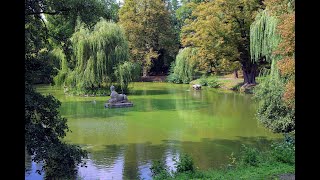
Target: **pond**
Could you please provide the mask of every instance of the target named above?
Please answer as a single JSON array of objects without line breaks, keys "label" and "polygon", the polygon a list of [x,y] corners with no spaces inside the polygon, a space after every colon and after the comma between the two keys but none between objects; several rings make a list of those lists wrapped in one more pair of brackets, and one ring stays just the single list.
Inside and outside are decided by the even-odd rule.
[{"label": "pond", "polygon": [[[50,93],[62,102],[60,110],[62,116],[68,118],[68,126],[72,132],[67,134],[64,141],[81,146],[88,151],[87,167],[79,167],[78,176],[84,179],[151,179],[150,167],[153,160],[164,160],[169,167],[174,171],[174,164],[173,157],[179,158],[180,154],[185,153],[190,154],[194,160],[196,167],[203,170],[222,167],[228,164],[231,153],[238,154],[242,144],[263,148],[273,140],[278,139],[280,135],[272,133],[259,124],[255,117],[256,103],[252,100],[251,95],[213,89],[204,87],[201,91],[192,90],[190,85],[150,82],[137,82],[132,84],[132,93],[128,95],[128,99],[134,103],[134,107],[108,109],[103,106],[109,97],[88,97],[68,96],[64,95],[62,90],[47,86],[38,86],[37,91],[46,94]],[[41,166],[31,161],[29,156],[26,160],[27,169],[25,175],[26,179],[40,179],[43,177],[34,172]]]}]

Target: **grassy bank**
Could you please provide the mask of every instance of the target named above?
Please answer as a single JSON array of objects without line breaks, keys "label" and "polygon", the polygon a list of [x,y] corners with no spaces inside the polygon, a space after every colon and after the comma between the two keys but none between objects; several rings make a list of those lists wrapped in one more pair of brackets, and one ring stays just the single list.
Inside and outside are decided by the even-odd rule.
[{"label": "grassy bank", "polygon": [[[200,179],[220,180],[223,179],[231,180],[238,179],[248,179],[252,180],[263,179],[280,179],[280,176],[284,174],[290,174],[294,175],[295,171],[295,169],[294,165],[286,164],[287,163],[273,162],[275,163],[265,162],[267,163],[259,164],[259,166],[240,167],[232,169],[223,169],[213,170],[215,169],[204,171],[188,172],[178,173],[171,177],[166,177],[163,179],[177,179],[181,180]],[[160,176],[155,178],[156,179],[162,179],[164,178]]]},{"label": "grassy bank", "polygon": [[[241,91],[241,89],[240,89],[243,84],[244,80],[241,72],[238,77],[239,78],[234,78],[234,75],[232,74],[223,75],[213,76],[203,76],[190,82],[190,84],[199,84],[203,86],[207,86],[213,88],[219,88],[227,90],[237,91]],[[256,81],[259,85],[259,83],[261,80],[261,78],[260,77],[256,77]],[[243,91],[245,92],[252,93],[251,89],[253,88],[253,87],[248,91]],[[209,84],[211,83],[212,85]]]},{"label": "grassy bank", "polygon": [[213,88],[219,88],[229,90],[233,90],[238,91],[239,89],[243,84],[243,78],[241,77],[238,78],[230,77],[230,75],[226,75],[224,76],[203,76],[190,82],[189,84],[199,84],[202,86],[207,86]]},{"label": "grassy bank", "polygon": [[293,137],[285,137],[283,142],[274,142],[267,150],[263,151],[243,145],[241,152],[238,157],[233,156],[233,154],[229,157],[230,163],[219,169],[201,170],[196,168],[191,157],[187,154],[182,154],[179,158],[179,160],[174,160],[176,171],[169,172],[164,162],[158,161],[153,162],[151,169],[154,179],[177,179],[181,180],[198,179],[205,179],[216,180],[225,179],[229,180],[240,179],[248,179],[252,180],[261,179],[283,179],[284,176],[288,179],[294,179],[295,169],[295,145]]}]

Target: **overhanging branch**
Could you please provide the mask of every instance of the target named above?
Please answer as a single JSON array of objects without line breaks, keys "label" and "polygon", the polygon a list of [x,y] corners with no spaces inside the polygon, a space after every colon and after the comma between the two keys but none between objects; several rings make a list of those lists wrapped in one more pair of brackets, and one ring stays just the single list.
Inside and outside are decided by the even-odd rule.
[{"label": "overhanging branch", "polygon": [[37,15],[42,14],[57,15],[63,13],[61,12],[66,12],[70,10],[68,9],[64,10],[61,10],[52,12],[46,11],[32,12],[27,13],[24,15]]}]

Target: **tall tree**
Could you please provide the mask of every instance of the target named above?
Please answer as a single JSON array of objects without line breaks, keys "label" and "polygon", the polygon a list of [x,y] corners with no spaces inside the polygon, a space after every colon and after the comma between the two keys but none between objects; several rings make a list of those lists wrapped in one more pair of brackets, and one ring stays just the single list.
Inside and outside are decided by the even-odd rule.
[{"label": "tall tree", "polygon": [[70,144],[67,144],[60,140],[65,136],[67,131],[69,131],[67,124],[67,120],[59,115],[58,109],[61,103],[51,95],[44,96],[34,90],[32,86],[27,83],[25,87],[25,144],[28,154],[32,156],[32,160],[37,163],[43,162],[42,169],[36,171],[40,172],[45,170],[46,178],[76,178],[76,166],[82,162],[82,158],[87,156],[87,153],[78,146]]},{"label": "tall tree", "polygon": [[288,0],[284,1],[276,0],[266,0],[265,3],[269,9],[271,14],[278,18],[279,22],[277,26],[277,31],[281,38],[281,40],[274,54],[279,56],[282,58],[278,61],[277,65],[279,69],[281,77],[285,79],[285,90],[283,95],[283,99],[287,106],[294,110],[295,106],[295,0]]},{"label": "tall tree", "polygon": [[180,6],[177,0],[166,0],[167,6],[168,11],[169,11],[172,24],[173,25],[174,33],[178,42],[181,41],[178,39],[180,39],[179,37],[181,28],[181,24],[177,17],[176,10],[177,12],[177,10]]},{"label": "tall tree", "polygon": [[195,68],[196,62],[194,59],[198,49],[194,48],[186,47],[188,48],[181,49],[176,57],[176,59],[174,63],[172,63],[172,67],[171,73],[168,77],[168,81],[170,82],[179,83],[186,83],[186,84],[193,80],[193,77],[195,73]]},{"label": "tall tree", "polygon": [[220,71],[219,66],[221,61],[225,60],[230,61],[236,61],[239,55],[235,41],[229,37],[232,37],[231,23],[226,24],[221,21],[224,21],[224,17],[219,16],[219,7],[213,2],[208,3],[201,3],[194,9],[192,13],[193,19],[186,19],[185,24],[182,29],[181,36],[182,37],[181,41],[183,46],[189,46],[198,48],[197,59],[200,69],[206,70],[210,72],[213,71]]},{"label": "tall tree", "polygon": [[[92,90],[105,86],[109,87],[111,83],[122,77],[114,77],[114,68],[129,59],[129,54],[128,43],[123,30],[117,24],[101,19],[94,27],[92,30],[86,28],[84,24],[79,22],[76,32],[73,34],[71,39],[74,51],[74,59],[77,60],[75,69],[68,69],[62,61],[60,70],[55,82],[59,85],[64,85],[77,90]],[[120,83],[121,86],[128,83],[126,80],[124,83]],[[135,67],[133,66],[125,66],[128,67]]]},{"label": "tall tree", "polygon": [[234,61],[240,61],[244,76],[244,83],[254,84],[255,80],[257,64],[251,61],[250,56],[249,47],[250,43],[249,39],[250,25],[253,22],[255,13],[259,7],[258,1],[252,0],[247,1],[243,0],[238,1],[234,0],[225,1],[223,0],[215,0],[217,1],[203,2],[196,6],[191,15],[185,20],[185,24],[182,29],[181,40],[183,45],[186,46],[200,47],[199,58],[201,62],[200,65],[209,70],[218,70],[222,60]]},{"label": "tall tree", "polygon": [[65,0],[65,3],[61,6],[66,9],[63,13],[53,14],[52,13],[44,15],[46,19],[51,44],[55,47],[62,49],[66,56],[68,62],[68,66],[72,69],[75,67],[76,61],[75,59],[72,59],[72,47],[70,39],[72,35],[75,31],[76,24],[79,17],[83,23],[90,28],[94,26],[98,22],[100,17],[117,22],[118,18],[117,14],[119,7],[115,0],[82,0],[78,1],[74,0]]},{"label": "tall tree", "polygon": [[119,11],[119,24],[125,29],[126,35],[129,41],[129,46],[131,54],[131,60],[137,62],[141,63],[143,70],[143,76],[145,76],[149,73],[151,68],[155,61],[159,60],[162,57],[164,57],[163,62],[164,68],[168,68],[170,63],[173,59],[178,49],[178,45],[176,42],[169,14],[164,2],[161,0],[127,0],[124,4]]},{"label": "tall tree", "polygon": [[185,20],[188,19],[195,19],[195,17],[191,15],[193,11],[201,1],[183,1],[182,0],[181,5],[178,9],[175,10],[175,16],[177,20],[177,24],[179,31],[179,35],[180,37],[181,29],[185,24],[186,23]]},{"label": "tall tree", "polygon": [[295,41],[294,36],[294,21],[294,1],[288,0],[284,1],[274,0],[265,0],[266,9],[258,14],[255,21],[251,26],[251,53],[254,61],[264,56],[267,60],[272,61],[271,72],[266,77],[256,90],[255,97],[259,103],[257,111],[257,117],[265,126],[276,132],[288,133],[289,132],[294,132],[295,128],[295,85],[294,48]]},{"label": "tall tree", "polygon": [[[77,165],[82,162],[82,158],[86,156],[86,152],[77,146],[65,143],[61,141],[68,131],[67,120],[59,115],[58,109],[60,105],[60,102],[52,96],[44,96],[34,90],[33,85],[37,76],[42,76],[46,74],[50,77],[52,67],[48,65],[47,59],[49,50],[48,41],[48,32],[41,13],[48,13],[52,14],[61,13],[67,9],[60,8],[58,1],[48,1],[43,0],[39,1],[25,1],[25,80],[25,144],[27,152],[31,156],[33,161],[38,162],[43,162],[42,170],[45,170],[46,174],[46,178],[74,178]],[[43,71],[43,69],[48,69],[48,71]]]}]

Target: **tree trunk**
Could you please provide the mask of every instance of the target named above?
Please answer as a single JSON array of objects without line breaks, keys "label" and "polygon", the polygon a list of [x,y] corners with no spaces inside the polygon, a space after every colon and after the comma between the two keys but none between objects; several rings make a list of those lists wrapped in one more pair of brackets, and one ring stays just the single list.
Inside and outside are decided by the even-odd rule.
[{"label": "tree trunk", "polygon": [[256,84],[256,79],[255,81],[256,73],[256,67],[257,67],[256,63],[252,64],[251,66],[247,67],[243,67],[243,68],[242,71],[243,69],[244,84]]},{"label": "tree trunk", "polygon": [[238,77],[238,70],[234,70],[234,78],[237,79]]}]

